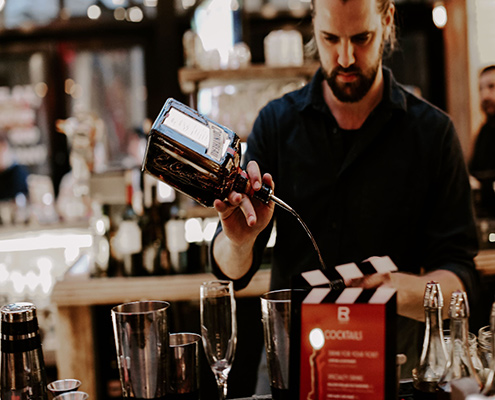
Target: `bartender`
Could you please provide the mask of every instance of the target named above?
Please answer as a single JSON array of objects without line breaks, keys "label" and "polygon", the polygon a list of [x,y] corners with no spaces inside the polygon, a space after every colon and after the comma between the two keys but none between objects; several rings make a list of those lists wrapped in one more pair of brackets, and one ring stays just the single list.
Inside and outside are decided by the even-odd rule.
[{"label": "bartender", "polygon": [[[245,166],[254,189],[258,190],[263,182],[274,187],[275,194],[298,212],[316,238],[327,267],[362,261],[371,256],[390,256],[400,272],[369,276],[360,281],[346,283],[372,289],[384,285],[398,290],[398,321],[397,352],[407,354],[408,360],[402,369],[402,377],[409,377],[417,361],[422,334],[420,321],[424,320],[423,298],[426,282],[433,280],[439,282],[447,303],[454,289],[466,290],[473,302],[478,279],[473,259],[478,249],[467,170],[457,135],[451,120],[445,113],[409,92],[396,82],[391,71],[382,65],[383,53],[393,49],[395,40],[394,5],[391,0],[313,0],[313,22],[314,40],[321,66],[308,85],[271,102],[260,111],[248,140]],[[319,267],[318,258],[307,235],[293,216],[272,203],[266,205],[241,193],[231,192],[226,201],[216,200],[214,205],[221,221],[210,250],[213,269],[218,277],[234,280],[236,289],[244,288],[260,266],[262,255],[275,222],[277,233],[272,262],[271,289],[290,288],[293,275]]]}]

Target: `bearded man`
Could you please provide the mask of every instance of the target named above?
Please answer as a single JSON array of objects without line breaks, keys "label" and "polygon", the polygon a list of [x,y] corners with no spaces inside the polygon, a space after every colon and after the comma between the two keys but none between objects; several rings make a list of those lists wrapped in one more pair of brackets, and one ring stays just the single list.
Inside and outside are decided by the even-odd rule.
[{"label": "bearded man", "polygon": [[[473,259],[478,249],[467,170],[452,121],[444,112],[407,91],[382,64],[383,53],[394,41],[394,3],[389,0],[314,0],[312,23],[321,67],[308,85],[269,103],[261,110],[248,140],[245,166],[254,189],[258,190],[263,182],[272,186],[276,194],[299,213],[315,237],[327,267],[362,261],[372,256],[390,256],[399,269],[396,273],[369,276],[357,284],[371,289],[381,285],[397,288],[398,321],[397,352],[407,354],[408,362],[402,369],[402,377],[410,377],[417,360],[422,339],[420,321],[424,320],[423,298],[426,282],[439,281],[447,305],[454,290],[461,289],[473,295],[478,279]],[[243,194],[232,192],[226,201],[215,201],[221,223],[211,247],[212,268],[218,277],[234,280],[236,288],[244,288],[259,267],[266,244],[275,223],[277,236],[272,258],[271,289],[291,288],[291,277],[304,271],[318,268],[320,263],[310,240],[295,218],[288,212],[271,204],[266,205]]]},{"label": "bearded man", "polygon": [[469,171],[480,183],[480,191],[481,197],[477,213],[479,217],[486,217],[495,218],[495,112],[495,65],[490,65],[481,70],[479,78],[479,83],[480,105],[485,117],[484,123],[481,127],[476,140],[473,154],[469,164]]}]

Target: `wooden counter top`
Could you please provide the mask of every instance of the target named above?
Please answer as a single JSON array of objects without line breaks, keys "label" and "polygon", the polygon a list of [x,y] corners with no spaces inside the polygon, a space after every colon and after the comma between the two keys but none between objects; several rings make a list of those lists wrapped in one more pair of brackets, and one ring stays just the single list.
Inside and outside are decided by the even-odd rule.
[{"label": "wooden counter top", "polygon": [[[199,300],[200,290],[200,285],[205,281],[217,279],[210,272],[201,274],[156,276],[124,278],[90,278],[79,276],[74,277],[70,276],[56,284],[52,293],[51,300],[57,307],[57,322],[55,326],[57,337],[62,338],[59,342],[59,346],[56,352],[56,357],[59,379],[76,377],[83,382],[81,390],[87,392],[92,399],[97,399],[97,384],[94,336],[96,332],[92,315],[92,306],[119,304],[130,301],[147,300],[163,300],[171,302],[178,301]],[[270,270],[260,270],[255,275],[248,286],[244,289],[236,292],[236,297],[259,296],[269,290]]]},{"label": "wooden counter top", "polygon": [[[202,282],[216,278],[210,273],[198,274],[124,278],[97,278],[70,277],[56,284],[51,298],[57,307],[57,316],[56,333],[60,340],[56,355],[59,378],[71,378],[76,377],[83,382],[82,390],[89,393],[90,397],[97,400],[96,375],[96,368],[94,352],[94,336],[95,332],[94,321],[92,317],[92,307],[98,305],[115,305],[130,301],[145,300],[164,300],[172,302],[177,301],[199,300],[199,289]],[[269,290],[270,270],[260,270],[255,274],[248,287],[235,293],[237,297],[259,296]],[[495,249],[481,250],[475,260],[482,277],[495,276]]]},{"label": "wooden counter top", "polygon": [[[124,302],[142,300],[165,300],[170,301],[199,300],[199,288],[203,282],[216,279],[212,273],[204,273],[200,274],[156,276],[124,278],[70,278],[57,283],[50,299],[57,305],[66,307],[73,306],[85,306],[119,304]],[[270,270],[260,270],[255,275],[248,286],[244,289],[235,293],[237,297],[259,296],[269,290]]]},{"label": "wooden counter top", "polygon": [[[55,286],[51,298],[54,303],[64,306],[84,306],[116,304],[129,301],[158,299],[172,301],[199,300],[199,288],[202,282],[215,279],[214,275],[210,273],[201,274],[157,276],[125,278],[71,278],[58,282]],[[247,288],[237,292],[236,295],[241,297],[258,296],[269,290],[270,270],[260,270],[255,275]],[[495,275],[495,249],[481,250],[475,259],[476,265],[482,276]]]}]

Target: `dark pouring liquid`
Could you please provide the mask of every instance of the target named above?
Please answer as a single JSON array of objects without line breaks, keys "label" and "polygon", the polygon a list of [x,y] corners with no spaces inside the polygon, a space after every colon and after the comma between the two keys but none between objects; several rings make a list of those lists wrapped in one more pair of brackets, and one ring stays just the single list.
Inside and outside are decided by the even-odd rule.
[{"label": "dark pouring liquid", "polygon": [[273,195],[271,195],[270,198],[273,202],[280,206],[289,212],[297,219],[304,229],[312,242],[313,246],[317,253],[322,270],[326,270],[327,269],[322,257],[320,250],[318,246],[314,237],[308,227],[299,215],[295,210],[280,199]]}]

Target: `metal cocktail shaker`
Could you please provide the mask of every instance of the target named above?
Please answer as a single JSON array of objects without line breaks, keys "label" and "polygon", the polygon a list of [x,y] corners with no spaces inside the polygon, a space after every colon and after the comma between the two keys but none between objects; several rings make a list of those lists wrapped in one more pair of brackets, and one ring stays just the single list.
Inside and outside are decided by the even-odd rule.
[{"label": "metal cocktail shaker", "polygon": [[47,400],[46,375],[36,312],[36,308],[32,303],[21,302],[5,305],[0,309],[1,319],[1,366],[0,389],[0,399],[5,400]]}]

